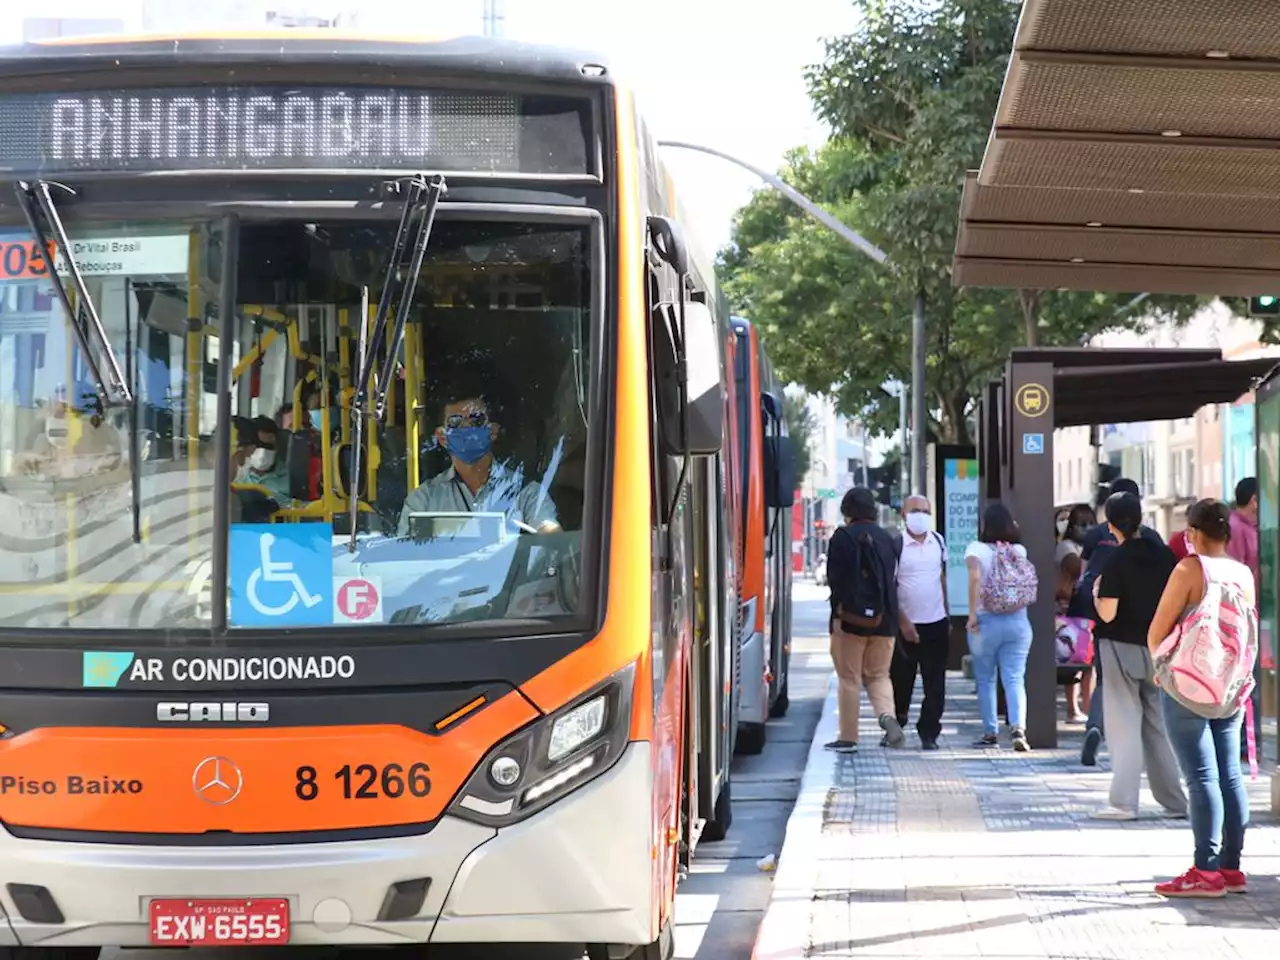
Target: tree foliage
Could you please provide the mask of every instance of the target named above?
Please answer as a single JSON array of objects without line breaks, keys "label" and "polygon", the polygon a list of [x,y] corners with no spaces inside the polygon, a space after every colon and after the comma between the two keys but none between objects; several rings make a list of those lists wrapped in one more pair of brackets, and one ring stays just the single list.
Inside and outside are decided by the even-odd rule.
[{"label": "tree foliage", "polygon": [[759,191],[737,217],[732,242],[720,255],[725,287],[737,311],[760,326],[779,372],[812,392],[832,395],[841,414],[862,417],[878,433],[896,428],[898,402],[881,388],[888,380],[910,380],[911,312],[916,292],[924,294],[926,309],[927,397],[933,437],[950,442],[968,442],[972,400],[1002,367],[1012,347],[1080,345],[1104,330],[1137,327],[1152,310],[1181,321],[1198,306],[1193,298],[1149,297],[1135,310],[1132,295],[952,288],[951,270],[964,174],[980,164],[1003,80],[1020,5],[1012,0],[855,0],[863,15],[858,32],[828,41],[824,60],[805,75],[817,114],[831,126],[832,136],[819,151],[793,150],[781,170],[782,177],[889,253],[890,264],[877,264],[770,191]]},{"label": "tree foliage", "polygon": [[783,400],[783,412],[788,434],[793,451],[797,484],[802,483],[811,465],[809,442],[816,424],[812,414],[809,410],[804,396],[785,393]]}]

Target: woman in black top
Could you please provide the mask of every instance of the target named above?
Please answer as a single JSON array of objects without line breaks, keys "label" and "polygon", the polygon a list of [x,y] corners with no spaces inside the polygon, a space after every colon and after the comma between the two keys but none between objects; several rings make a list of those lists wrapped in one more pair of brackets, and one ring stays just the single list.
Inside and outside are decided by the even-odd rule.
[{"label": "woman in black top", "polygon": [[1150,788],[1156,800],[1173,816],[1186,816],[1187,802],[1166,732],[1147,641],[1148,629],[1177,558],[1167,546],[1140,535],[1142,512],[1140,499],[1130,492],[1113,494],[1105,504],[1107,524],[1118,542],[1093,585],[1099,621],[1095,630],[1099,660],[1107,682],[1101,687],[1113,776],[1110,791],[1110,806],[1093,814],[1097,819],[1130,820],[1137,818],[1141,775],[1145,763]]}]

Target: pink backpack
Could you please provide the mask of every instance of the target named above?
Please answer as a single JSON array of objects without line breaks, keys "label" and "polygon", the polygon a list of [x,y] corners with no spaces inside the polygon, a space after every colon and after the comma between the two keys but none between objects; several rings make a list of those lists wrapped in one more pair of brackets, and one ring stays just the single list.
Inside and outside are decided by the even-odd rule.
[{"label": "pink backpack", "polygon": [[998,614],[1012,613],[1030,606],[1036,599],[1038,587],[1038,578],[1034,567],[1025,555],[1020,555],[1015,547],[1009,543],[999,542],[992,545],[993,555],[991,567],[980,586],[980,603],[983,611]]},{"label": "pink backpack", "polygon": [[[1258,651],[1259,630],[1255,604],[1250,598],[1253,579],[1248,567],[1228,558],[1199,556],[1199,561],[1204,577],[1203,599],[1181,619],[1173,631],[1157,648],[1154,659],[1155,679],[1160,688],[1193,713],[1206,719],[1227,718],[1249,704],[1254,684],[1253,670]],[[1251,722],[1247,733],[1253,733]]]}]

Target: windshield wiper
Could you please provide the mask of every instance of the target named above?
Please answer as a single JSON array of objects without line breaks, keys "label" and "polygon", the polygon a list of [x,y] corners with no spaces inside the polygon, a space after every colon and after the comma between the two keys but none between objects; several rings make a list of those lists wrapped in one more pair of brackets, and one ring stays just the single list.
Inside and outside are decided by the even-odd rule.
[{"label": "windshield wiper", "polygon": [[[33,182],[19,181],[16,185],[17,199],[39,247],[41,255],[47,262],[49,279],[64,310],[66,321],[79,345],[99,399],[100,412],[104,415],[112,400],[81,317],[85,317],[88,325],[99,341],[99,346],[107,365],[111,388],[117,396],[119,406],[133,406],[133,395],[105,331],[96,307],[73,256],[68,236],[50,194],[50,186],[56,186],[74,195],[73,188],[43,180]],[[78,302],[78,309],[73,308],[66,286],[57,272],[51,247],[55,255],[60,253],[67,266]]]},{"label": "windshield wiper", "polygon": [[[385,357],[373,389],[372,417],[380,422],[385,417],[387,396],[395,371],[398,355],[440,199],[447,189],[444,176],[418,174],[409,179],[397,231],[391,249],[383,288],[367,344],[362,348],[356,390],[351,407],[357,443],[354,449],[358,451],[369,393],[369,383],[379,351],[386,347]],[[406,248],[411,250],[409,266],[399,293],[396,313],[390,339],[387,335],[388,318]],[[355,552],[358,499],[354,494],[351,499],[351,538],[349,550]],[[358,477],[353,472],[352,483],[358,487]],[[361,317],[362,330],[367,318]]]}]

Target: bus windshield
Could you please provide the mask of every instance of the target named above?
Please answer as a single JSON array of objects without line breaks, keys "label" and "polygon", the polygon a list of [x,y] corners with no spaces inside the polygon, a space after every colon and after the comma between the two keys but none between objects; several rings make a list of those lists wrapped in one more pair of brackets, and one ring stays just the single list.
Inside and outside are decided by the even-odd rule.
[{"label": "bus windshield", "polygon": [[[592,234],[577,221],[521,222],[443,219],[435,224],[402,342],[395,351],[387,414],[357,428],[350,417],[362,342],[387,273],[396,222],[347,220],[246,222],[239,227],[235,310],[225,325],[218,316],[222,241],[217,224],[120,223],[67,227],[77,263],[133,390],[136,409],[98,408],[92,383],[28,233],[13,229],[0,235],[0,505],[13,520],[0,539],[0,628],[208,630],[221,620],[232,630],[533,620],[575,617],[579,604],[587,438],[592,392]],[[226,536],[226,617],[213,617],[212,558]],[[219,363],[230,360],[230,420],[218,421]],[[224,443],[231,463],[227,489],[215,489],[214,462]],[[225,496],[230,528],[214,529],[213,504]],[[357,492],[356,537],[350,537],[350,491]]]}]

